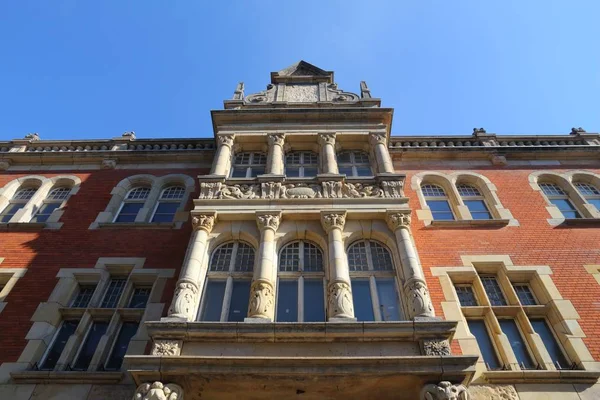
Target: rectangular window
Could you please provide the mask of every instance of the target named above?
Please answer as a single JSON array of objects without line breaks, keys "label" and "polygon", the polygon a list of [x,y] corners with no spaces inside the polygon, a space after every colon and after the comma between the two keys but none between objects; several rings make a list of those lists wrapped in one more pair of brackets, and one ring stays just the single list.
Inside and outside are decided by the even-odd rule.
[{"label": "rectangular window", "polygon": [[541,338],[553,362],[557,369],[564,369],[569,367],[569,364],[562,350],[545,319],[529,319],[534,330]]},{"label": "rectangular window", "polygon": [[353,300],[355,315],[358,321],[374,321],[374,317],[369,279],[352,279],[351,284],[352,288]]},{"label": "rectangular window", "polygon": [[367,166],[356,166],[357,176],[362,177],[373,176],[371,168]]},{"label": "rectangular window", "polygon": [[325,322],[324,296],[323,281],[320,279],[304,279],[304,322]]},{"label": "rectangular window", "polygon": [[276,317],[278,322],[298,322],[298,282],[295,280],[279,280],[278,288],[277,309],[277,315]]},{"label": "rectangular window", "polygon": [[344,174],[349,177],[353,176],[353,168],[350,166],[339,166],[339,174]]},{"label": "rectangular window", "polygon": [[472,285],[455,285],[455,289],[459,299],[460,305],[463,307],[478,306],[477,300],[474,293]]},{"label": "rectangular window", "polygon": [[515,321],[511,319],[499,319],[499,323],[503,333],[507,336],[512,349],[519,364],[522,369],[532,369],[536,367],[532,360],[527,348],[526,344],[522,337],[517,325]]},{"label": "rectangular window", "polygon": [[77,295],[74,299],[71,305],[72,308],[85,308],[88,306],[91,299],[96,289],[96,285],[79,285],[79,291]]},{"label": "rectangular window", "polygon": [[233,285],[231,299],[229,309],[228,322],[243,322],[247,314],[251,282],[248,280],[234,280]]},{"label": "rectangular window", "polygon": [[499,361],[484,321],[482,320],[469,320],[467,321],[470,332],[475,336],[478,346],[482,354],[483,359],[486,365],[489,370],[496,370],[501,368],[501,365]]},{"label": "rectangular window", "polygon": [[529,305],[536,305],[537,303],[535,298],[529,286],[525,284],[513,284],[514,289],[522,305],[526,306]]},{"label": "rectangular window", "polygon": [[471,214],[471,217],[475,220],[487,220],[492,219],[491,215],[484,201],[482,200],[465,200],[464,202]]},{"label": "rectangular window", "polygon": [[144,204],[140,202],[134,203],[124,203],[115,221],[115,222],[126,223],[130,223],[135,222],[138,212],[142,209]]},{"label": "rectangular window", "polygon": [[204,299],[201,319],[204,321],[220,321],[225,293],[226,281],[221,281],[209,280],[206,287],[206,291]]},{"label": "rectangular window", "polygon": [[101,338],[106,332],[108,326],[108,322],[94,322],[90,329],[83,345],[80,350],[79,354],[73,366],[73,370],[82,371],[86,371],[88,368]]},{"label": "rectangular window", "polygon": [[105,293],[101,306],[101,308],[116,308],[126,283],[126,279],[111,279],[111,280]]},{"label": "rectangular window", "polygon": [[426,202],[431,211],[434,220],[454,220],[454,216],[452,212],[451,208],[447,200],[427,200]]},{"label": "rectangular window", "polygon": [[401,320],[400,315],[399,305],[395,282],[393,278],[383,279],[378,277],[376,280],[377,291],[379,303],[379,308],[381,315],[381,319],[384,321],[397,321]]},{"label": "rectangular window", "polygon": [[123,323],[116,339],[111,353],[105,366],[106,370],[115,371],[120,369],[127,349],[132,337],[135,335],[138,329],[138,322],[127,322]]},{"label": "rectangular window", "polygon": [[247,171],[247,167],[234,167],[232,173],[232,178],[245,178],[246,176]]},{"label": "rectangular window", "polygon": [[300,168],[298,167],[286,167],[286,176],[289,177],[300,177]]},{"label": "rectangular window", "polygon": [[0,218],[0,222],[4,223],[8,223],[12,217],[16,214],[16,212],[25,206],[25,203],[16,203],[12,204],[9,204],[3,211]]},{"label": "rectangular window", "polygon": [[160,202],[157,207],[154,215],[151,222],[173,222],[176,213],[180,206],[180,202]]},{"label": "rectangular window", "polygon": [[145,308],[149,298],[151,290],[151,287],[135,287],[132,296],[128,305],[128,308]]},{"label": "rectangular window", "polygon": [[550,199],[550,202],[558,208],[566,219],[571,219],[580,218],[580,216],[576,209],[571,202],[567,199]]},{"label": "rectangular window", "polygon": [[313,177],[317,175],[317,168],[313,167],[304,167],[303,176],[306,177]]},{"label": "rectangular window", "polygon": [[78,325],[79,321],[64,321],[53,342],[43,362],[40,366],[39,370],[53,370],[55,367],[65,347],[67,342],[70,337],[75,331]]},{"label": "rectangular window", "polygon": [[35,215],[32,219],[31,222],[46,222],[53,211],[60,207],[61,203],[45,203]]},{"label": "rectangular window", "polygon": [[482,276],[481,279],[484,289],[488,296],[490,302],[492,306],[506,306],[507,304],[498,282],[496,278],[492,276]]},{"label": "rectangular window", "polygon": [[265,173],[265,168],[263,167],[252,167],[250,172],[250,176],[252,177],[256,177]]}]

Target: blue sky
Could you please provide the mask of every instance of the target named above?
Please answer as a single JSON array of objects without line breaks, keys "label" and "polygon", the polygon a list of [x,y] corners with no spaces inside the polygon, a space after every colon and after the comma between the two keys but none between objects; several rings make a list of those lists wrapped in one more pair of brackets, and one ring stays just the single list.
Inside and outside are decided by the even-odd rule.
[{"label": "blue sky", "polygon": [[535,134],[568,133],[573,126],[582,126],[589,132],[600,132],[600,24],[600,1],[505,0],[501,1],[299,1],[111,1],[19,1],[0,2],[0,140],[19,138],[30,132],[38,132],[43,139],[111,138],[133,129],[139,138],[213,136],[209,110],[222,108],[222,101],[231,96],[238,81],[246,82],[246,95],[264,89],[271,73],[302,59],[327,70],[333,70],[340,88],[357,93],[361,79],[367,82],[374,97],[381,97],[383,106],[395,108],[394,135],[469,134],[475,126],[500,134]]}]

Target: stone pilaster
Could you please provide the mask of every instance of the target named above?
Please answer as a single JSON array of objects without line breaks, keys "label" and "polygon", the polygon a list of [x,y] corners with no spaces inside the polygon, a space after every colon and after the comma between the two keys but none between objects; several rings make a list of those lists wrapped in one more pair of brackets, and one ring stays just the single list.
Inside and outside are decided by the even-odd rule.
[{"label": "stone pilaster", "polygon": [[217,135],[217,142],[218,146],[211,171],[211,175],[217,175],[226,176],[229,172],[231,164],[232,148],[234,143],[235,135],[231,134],[227,134],[223,135]]},{"label": "stone pilaster", "polygon": [[394,168],[389,152],[387,145],[387,138],[385,133],[371,133],[369,136],[369,140],[374,152],[377,163],[378,173],[393,173],[395,172]]},{"label": "stone pilaster", "polygon": [[411,217],[409,212],[403,211],[388,211],[386,220],[390,229],[394,232],[401,260],[405,282],[404,287],[408,297],[410,318],[421,317],[434,317],[435,315],[427,286],[425,281],[423,272],[415,247],[410,230]]},{"label": "stone pilaster", "polygon": [[285,134],[268,134],[269,152],[269,160],[270,162],[268,167],[267,174],[278,175],[283,175],[284,173],[283,152],[283,148],[285,140]]},{"label": "stone pilaster", "polygon": [[469,395],[467,389],[464,385],[455,385],[448,381],[443,381],[438,384],[429,384],[424,386],[420,394],[419,400],[469,400]]},{"label": "stone pilaster", "polygon": [[353,302],[347,258],[344,246],[342,234],[345,223],[346,215],[346,211],[323,211],[321,214],[321,222],[324,229],[328,234],[330,278],[328,289],[328,307],[329,321],[344,320],[355,320],[353,306]]},{"label": "stone pilaster", "polygon": [[207,241],[209,233],[212,231],[216,218],[216,212],[192,216],[192,221],[194,229],[188,247],[184,262],[176,288],[174,297],[171,305],[168,311],[168,318],[177,318],[192,321],[195,319],[194,310],[195,312],[198,302],[198,295],[202,288],[205,276],[205,271],[202,271],[203,267],[203,260],[207,251]]},{"label": "stone pilaster", "polygon": [[184,400],[184,392],[180,385],[172,384],[165,384],[157,381],[153,383],[144,383],[137,388],[132,399],[133,400]]},{"label": "stone pilaster", "polygon": [[318,139],[321,149],[322,171],[323,174],[339,174],[339,170],[337,164],[335,148],[336,133],[320,133]]}]

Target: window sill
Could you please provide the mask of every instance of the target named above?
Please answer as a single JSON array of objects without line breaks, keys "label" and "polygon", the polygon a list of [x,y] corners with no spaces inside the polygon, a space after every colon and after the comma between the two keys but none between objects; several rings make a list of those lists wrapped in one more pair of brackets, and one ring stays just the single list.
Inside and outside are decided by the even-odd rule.
[{"label": "window sill", "polygon": [[97,228],[106,229],[175,229],[177,226],[175,222],[161,223],[133,222],[135,223],[99,223]]},{"label": "window sill", "polygon": [[72,371],[24,371],[20,372],[12,372],[11,377],[15,383],[28,384],[39,384],[43,383],[56,384],[60,383],[65,384],[85,383],[94,384],[113,384],[120,383],[123,378],[123,372],[104,372]]},{"label": "window sill", "polygon": [[429,226],[437,228],[444,228],[467,227],[502,227],[506,226],[510,223],[510,219],[490,219],[488,220],[447,220],[449,221],[441,220],[432,220]]},{"label": "window sill", "polygon": [[596,383],[600,375],[600,371],[570,370],[522,370],[520,371],[487,371],[483,373],[484,378],[490,383],[495,384],[536,383]]},{"label": "window sill", "polygon": [[568,226],[600,226],[600,218],[567,218],[569,219],[564,219],[564,221],[559,225]]},{"label": "window sill", "polygon": [[39,231],[43,230],[46,226],[46,222],[12,222],[14,223],[8,222],[10,223],[0,223],[0,231],[6,230],[9,231]]}]

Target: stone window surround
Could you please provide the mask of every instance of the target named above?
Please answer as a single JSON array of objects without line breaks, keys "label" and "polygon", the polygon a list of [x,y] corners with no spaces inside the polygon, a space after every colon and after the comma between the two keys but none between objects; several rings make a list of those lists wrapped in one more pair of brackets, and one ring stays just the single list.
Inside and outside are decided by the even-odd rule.
[{"label": "stone window surround", "polygon": [[[454,338],[461,348],[462,354],[481,354],[475,338],[469,331],[467,321],[453,285],[471,283],[480,306],[469,309],[469,317],[483,317],[500,361],[509,367],[509,371],[487,371],[482,358],[478,361],[474,382],[485,382],[492,383],[507,380],[529,382],[542,379],[551,381],[568,380],[571,374],[575,380],[577,375],[584,375],[590,371],[599,369],[600,363],[594,360],[583,341],[586,336],[578,322],[579,316],[570,300],[563,299],[551,278],[552,270],[547,266],[514,266],[509,255],[481,255],[477,256],[462,256],[463,266],[451,267],[431,267],[432,275],[440,280],[445,300],[441,303],[445,319],[459,321]],[[506,312],[499,316],[513,317],[518,320],[524,338],[529,345],[534,361],[544,359],[543,370],[520,370],[507,338],[497,324],[489,305],[486,301],[487,297],[478,277],[481,273],[496,274],[509,304],[520,304],[512,283],[528,283],[539,303],[537,306],[525,306],[527,313],[523,312],[523,306],[514,306],[502,307]],[[544,318],[552,329],[568,360],[575,363],[580,370],[556,370],[538,334],[534,332],[528,321],[528,315]]]},{"label": "stone window surround", "polygon": [[592,275],[600,285],[600,265],[586,265],[584,267],[588,273]]},{"label": "stone window surround", "polygon": [[594,205],[588,203],[585,198],[574,185],[575,182],[589,183],[600,189],[600,175],[584,170],[574,170],[566,172],[542,171],[535,171],[529,175],[529,183],[533,190],[538,191],[547,204],[546,208],[551,217],[547,220],[549,224],[555,226],[565,222],[565,218],[557,206],[551,203],[547,196],[542,191],[538,183],[543,182],[555,184],[563,190],[583,219],[600,219],[600,213]]},{"label": "stone window surround", "polygon": [[162,226],[166,224],[162,223],[153,223],[149,222],[155,209],[162,191],[168,186],[179,185],[185,187],[186,192],[182,199],[174,220],[172,226],[176,229],[180,229],[189,217],[189,213],[184,210],[190,195],[195,190],[195,183],[193,178],[183,174],[170,174],[159,177],[148,174],[132,175],[124,179],[115,186],[111,192],[112,197],[107,205],[106,209],[99,214],[94,222],[90,225],[89,229],[96,229],[102,227],[129,227],[133,224],[123,223],[115,223],[113,222],[122,205],[124,199],[131,189],[137,186],[146,186],[151,188],[150,193],[143,206],[140,210],[133,225],[140,226]]},{"label": "stone window surround", "polygon": [[[27,344],[16,363],[4,363],[0,371],[0,383],[6,382],[10,377],[9,372],[32,375],[26,379],[33,380],[41,373],[44,380],[49,379],[47,372],[27,371],[36,363],[42,362],[63,320],[70,318],[80,319],[79,325],[75,334],[70,337],[54,370],[54,378],[58,381],[64,378],[60,373],[73,361],[93,321],[98,320],[110,321],[107,333],[103,336],[87,371],[73,373],[86,375],[82,378],[93,380],[95,375],[102,374],[96,370],[100,365],[104,365],[111,351],[122,321],[140,321],[139,329],[131,340],[126,355],[144,354],[150,339],[143,324],[144,321],[160,319],[165,305],[160,303],[165,284],[176,272],[172,269],[144,269],[145,258],[125,257],[100,257],[94,268],[61,268],[57,274],[58,281],[47,302],[41,302],[31,319],[33,324],[26,336]],[[120,297],[118,309],[100,309],[99,305],[112,275],[121,276],[128,275],[127,283]],[[145,309],[125,309],[126,305],[136,284],[152,285],[152,289]],[[87,308],[76,309],[68,308],[80,284],[97,283],[97,287]],[[122,370],[127,369],[124,363]]]},{"label": "stone window surround", "polygon": [[[17,283],[18,279],[24,276],[27,270],[26,268],[0,268],[0,314],[1,314],[6,305],[6,298],[11,291]],[[0,257],[0,265],[3,262],[4,258]]]},{"label": "stone window surround", "polygon": [[[433,184],[442,187],[446,193],[448,201],[456,219],[453,221],[442,221],[445,223],[454,225],[459,224],[463,221],[482,224],[493,223],[500,221],[506,221],[508,226],[519,226],[518,222],[512,215],[510,211],[503,206],[497,194],[497,188],[488,178],[483,175],[469,171],[458,171],[448,174],[440,172],[430,171],[425,171],[413,175],[411,179],[411,188],[416,192],[421,208],[416,210],[416,214],[418,219],[424,222],[425,226],[429,226],[434,222],[432,214],[421,189],[421,184]],[[471,185],[478,189],[484,199],[487,207],[492,217],[492,220],[473,220],[471,214],[462,197],[459,193],[456,186],[458,184],[466,184]],[[437,220],[435,223],[442,222]]]},{"label": "stone window surround", "polygon": [[49,178],[39,175],[30,175],[15,179],[7,183],[4,187],[0,189],[0,212],[7,206],[14,195],[19,189],[29,187],[38,187],[37,191],[24,207],[19,210],[11,219],[8,223],[33,224],[38,224],[30,222],[35,213],[40,209],[51,190],[57,187],[69,187],[71,190],[67,198],[63,200],[60,206],[52,212],[47,221],[43,223],[45,228],[50,229],[60,229],[63,223],[59,221],[64,212],[64,208],[71,196],[77,194],[80,188],[81,180],[79,177],[72,175],[60,175]]}]

